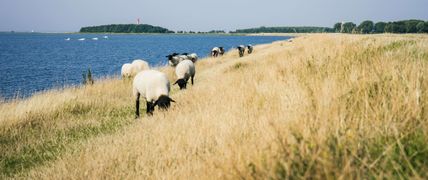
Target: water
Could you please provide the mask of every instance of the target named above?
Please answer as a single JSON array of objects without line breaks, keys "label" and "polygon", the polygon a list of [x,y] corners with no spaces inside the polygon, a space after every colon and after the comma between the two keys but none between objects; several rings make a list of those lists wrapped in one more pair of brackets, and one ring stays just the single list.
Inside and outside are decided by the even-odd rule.
[{"label": "water", "polygon": [[[82,73],[90,68],[93,74],[96,78],[120,74],[122,64],[130,62],[135,59],[143,59],[149,62],[150,66],[160,66],[168,64],[165,56],[174,52],[183,53],[181,52],[197,53],[199,57],[204,57],[208,56],[211,49],[216,46],[222,46],[228,50],[240,44],[262,44],[280,40],[290,39],[287,37],[249,36],[192,35],[107,35],[108,39],[103,38],[106,34],[61,34],[13,33],[0,33],[0,98],[9,99],[16,97],[26,97],[36,92],[58,87],[71,86],[81,84],[82,80]],[[85,41],[79,41],[80,38],[85,38]],[[99,38],[95,41],[91,38]],[[70,37],[69,41],[65,40]]]}]

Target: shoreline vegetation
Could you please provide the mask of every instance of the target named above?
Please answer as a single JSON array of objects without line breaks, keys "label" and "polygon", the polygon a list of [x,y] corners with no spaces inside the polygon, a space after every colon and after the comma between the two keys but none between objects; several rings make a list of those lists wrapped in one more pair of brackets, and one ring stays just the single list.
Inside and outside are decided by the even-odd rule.
[{"label": "shoreline vegetation", "polygon": [[375,22],[368,20],[362,22],[358,25],[352,22],[339,22],[335,24],[332,28],[328,27],[265,27],[263,26],[258,28],[240,29],[230,33],[336,33],[359,34],[372,34],[393,33],[400,34],[423,33],[428,33],[428,21],[418,20],[413,19],[409,20],[405,20],[388,22]]},{"label": "shoreline vegetation", "polygon": [[[255,28],[239,29],[234,31],[216,30],[206,31],[208,32],[200,31],[184,31],[182,30],[174,31],[158,26],[154,26],[147,24],[116,24],[93,26],[83,27],[77,32],[64,32],[73,34],[84,33],[95,33],[118,34],[179,34],[218,35],[238,35],[261,34],[266,33],[270,34],[287,33],[297,34],[316,33],[336,33],[359,34],[377,34],[390,33],[403,34],[424,33],[428,33],[428,21],[413,19],[405,20],[385,22],[380,21],[378,22],[374,22],[370,20],[363,21],[358,25],[352,22],[338,22],[331,27],[299,26],[267,27],[263,26]],[[41,32],[19,32],[12,31],[8,32],[0,32],[1,33],[43,33]]]},{"label": "shoreline vegetation", "polygon": [[235,31],[229,32],[233,34],[234,33],[330,33],[334,32],[334,29],[333,28],[325,27],[314,27],[310,26],[290,27],[269,27],[261,26],[263,27],[244,29],[238,29]]},{"label": "shoreline vegetation", "polygon": [[382,22],[382,21],[374,23],[373,21],[367,20],[362,22],[358,25],[352,22],[338,22],[332,27],[299,26],[269,27],[262,26],[257,28],[239,29],[227,32],[223,30],[213,30],[208,32],[194,31],[172,31],[162,27],[145,24],[116,24],[96,26],[86,27],[82,27],[79,32],[82,33],[152,33],[197,34],[243,34],[266,33],[336,33],[369,34],[396,33],[400,34],[417,33],[428,33],[428,21],[409,19],[411,20],[406,20],[387,22]]},{"label": "shoreline vegetation", "polygon": [[89,27],[82,27],[79,32],[82,33],[173,33],[175,32],[162,27],[149,25],[147,24],[112,24],[110,25],[91,26]]},{"label": "shoreline vegetation", "polygon": [[[256,46],[252,54],[239,58],[237,52],[232,51],[219,58],[207,58],[197,62],[195,84],[180,92],[176,86],[172,86],[171,97],[176,101],[168,112],[157,111],[151,118],[144,115],[138,120],[134,119],[134,99],[131,92],[132,80],[122,80],[116,77],[100,80],[91,85],[41,93],[27,99],[0,103],[0,179],[14,178],[45,179],[104,179],[108,178],[131,179],[298,179],[381,179],[410,178],[423,179],[428,178],[428,99],[428,35],[415,34],[407,35],[386,34],[366,35],[334,34],[306,34],[295,38],[291,41],[281,41]],[[171,81],[175,80],[174,69],[170,67],[158,67],[160,71],[165,72]]]}]

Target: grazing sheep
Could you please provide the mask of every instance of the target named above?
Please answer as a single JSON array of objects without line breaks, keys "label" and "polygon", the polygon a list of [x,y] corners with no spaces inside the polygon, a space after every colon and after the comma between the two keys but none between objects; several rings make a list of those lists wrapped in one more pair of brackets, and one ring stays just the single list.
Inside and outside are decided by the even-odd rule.
[{"label": "grazing sheep", "polygon": [[124,78],[128,78],[132,76],[133,75],[134,67],[133,65],[129,63],[126,63],[122,65],[121,72],[121,76]]},{"label": "grazing sheep", "polygon": [[245,46],[243,45],[238,46],[237,48],[239,52],[239,57],[243,57],[244,55],[245,50]]},{"label": "grazing sheep", "polygon": [[189,59],[188,55],[178,55],[175,57],[178,57],[181,61],[180,62],[183,60]]},{"label": "grazing sheep", "polygon": [[146,70],[150,69],[149,65],[146,61],[139,59],[132,61],[133,71],[133,75],[135,75],[144,70]]},{"label": "grazing sheep", "polygon": [[168,62],[170,66],[176,66],[179,62],[180,59],[177,57],[178,56],[174,54],[176,53],[165,56],[168,58]]},{"label": "grazing sheep", "polygon": [[187,55],[188,59],[190,59],[194,64],[198,59],[198,57],[196,53],[192,53]]},{"label": "grazing sheep", "polygon": [[247,45],[248,50],[248,54],[251,54],[253,51],[253,47],[250,43],[249,45]]},{"label": "grazing sheep", "polygon": [[219,55],[222,55],[220,56],[224,55],[225,51],[223,47],[219,47]]},{"label": "grazing sheep", "polygon": [[187,83],[190,77],[191,79],[192,86],[194,84],[195,68],[194,63],[190,60],[184,60],[177,65],[176,70],[176,75],[178,80],[172,85],[178,84],[181,90],[182,89],[186,89]]},{"label": "grazing sheep", "polygon": [[220,49],[219,47],[214,47],[211,52],[211,56],[213,57],[217,57],[219,55]]},{"label": "grazing sheep", "polygon": [[186,59],[187,59],[189,58],[185,55],[179,55],[178,53],[175,53],[171,54],[167,56],[169,65],[173,66],[173,67],[177,65],[180,62]]},{"label": "grazing sheep", "polygon": [[169,97],[170,87],[170,83],[167,77],[164,73],[154,70],[146,70],[137,74],[133,82],[133,94],[136,99],[136,118],[138,118],[140,114],[139,112],[140,98],[141,95],[146,101],[147,106],[146,111],[147,115],[152,115],[156,105],[158,105],[160,109],[167,110],[170,106],[170,102],[176,102]]}]

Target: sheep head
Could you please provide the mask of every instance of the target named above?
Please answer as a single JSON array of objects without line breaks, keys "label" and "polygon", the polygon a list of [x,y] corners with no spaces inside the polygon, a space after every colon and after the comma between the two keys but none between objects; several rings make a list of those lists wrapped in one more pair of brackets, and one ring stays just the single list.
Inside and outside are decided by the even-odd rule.
[{"label": "sheep head", "polygon": [[187,83],[187,81],[183,79],[179,79],[172,85],[178,84],[180,88],[180,90],[185,89],[186,89]]},{"label": "sheep head", "polygon": [[167,110],[170,106],[171,102],[175,102],[174,100],[169,97],[165,95],[161,95],[155,103],[153,107],[157,105],[158,105],[160,109]]},{"label": "sheep head", "polygon": [[155,105],[155,104],[151,102],[147,102],[146,104],[147,106],[146,113],[148,116],[152,116],[154,111]]}]

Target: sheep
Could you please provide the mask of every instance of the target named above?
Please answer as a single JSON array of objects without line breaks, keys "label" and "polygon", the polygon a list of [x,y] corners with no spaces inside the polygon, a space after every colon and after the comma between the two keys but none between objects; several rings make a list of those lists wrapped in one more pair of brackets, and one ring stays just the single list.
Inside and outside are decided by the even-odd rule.
[{"label": "sheep", "polygon": [[130,65],[130,63],[126,63],[122,65],[121,73],[122,77],[127,78],[134,76],[140,72],[144,70],[146,70],[150,69],[148,64],[147,62],[143,60],[137,59],[138,60],[134,60]]},{"label": "sheep", "polygon": [[217,57],[219,55],[220,49],[219,47],[214,47],[211,52],[211,56],[213,57]]},{"label": "sheep", "polygon": [[121,72],[121,76],[125,78],[127,78],[131,77],[134,70],[132,69],[134,69],[132,64],[128,63],[126,63],[122,65]]},{"label": "sheep", "polygon": [[165,57],[169,58],[168,59],[168,64],[171,66],[176,66],[180,61],[180,59],[175,55],[172,54]]},{"label": "sheep", "polygon": [[136,75],[133,81],[133,94],[136,99],[136,110],[135,114],[138,119],[140,115],[139,111],[140,101],[140,95],[146,100],[146,111],[147,115],[152,116],[156,105],[158,105],[160,109],[167,110],[170,106],[171,102],[176,102],[169,97],[170,87],[170,83],[167,77],[164,73],[154,70],[146,70],[141,72]]},{"label": "sheep", "polygon": [[248,54],[251,54],[253,51],[253,47],[250,43],[249,45],[247,45],[248,50]]},{"label": "sheep", "polygon": [[177,55],[177,57],[180,57],[178,58],[185,60],[183,59],[188,59],[188,56],[186,55]]},{"label": "sheep", "polygon": [[177,65],[176,70],[175,72],[178,80],[172,85],[178,84],[178,85],[180,88],[180,90],[185,89],[186,89],[187,83],[190,77],[191,79],[192,86],[194,84],[195,68],[194,63],[190,60],[184,60]]},{"label": "sheep", "polygon": [[174,53],[172,54],[171,54],[167,56],[169,65],[174,67],[180,62],[189,58],[185,55],[179,55],[178,53]]},{"label": "sheep", "polygon": [[187,55],[188,59],[190,59],[194,64],[198,59],[198,57],[196,53],[192,53]]},{"label": "sheep", "polygon": [[223,47],[219,47],[219,55],[222,55],[220,56],[224,55],[225,51]]},{"label": "sheep", "polygon": [[149,64],[145,61],[140,59],[136,59],[138,60],[134,60],[132,63],[133,69],[133,75],[135,75],[140,72],[144,70],[146,70],[150,69]]},{"label": "sheep", "polygon": [[243,45],[238,46],[237,48],[239,52],[239,57],[243,57],[244,55],[245,50],[245,46]]}]

